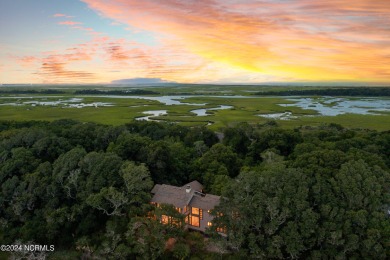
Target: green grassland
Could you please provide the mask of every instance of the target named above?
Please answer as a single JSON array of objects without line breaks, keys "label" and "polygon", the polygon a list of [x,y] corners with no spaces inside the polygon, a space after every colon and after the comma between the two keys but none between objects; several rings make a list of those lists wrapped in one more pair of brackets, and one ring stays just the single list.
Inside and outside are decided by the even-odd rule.
[{"label": "green grassland", "polygon": [[[222,127],[234,125],[240,122],[256,123],[263,124],[271,119],[259,116],[264,114],[290,112],[299,117],[288,120],[276,120],[281,126],[291,128],[307,125],[320,125],[326,123],[336,123],[351,128],[364,128],[380,130],[390,130],[390,112],[383,112],[378,115],[347,114],[336,116],[321,116],[314,110],[303,109],[293,106],[285,107],[278,104],[294,104],[293,100],[288,102],[287,97],[255,97],[250,94],[254,92],[273,89],[286,89],[282,87],[246,86],[184,85],[182,86],[150,87],[146,89],[158,92],[162,95],[174,94],[198,94],[197,96],[179,100],[184,103],[207,104],[202,106],[188,105],[166,105],[157,101],[124,97],[122,98],[95,96],[79,96],[71,93],[77,89],[85,89],[85,86],[75,86],[71,88],[64,88],[65,94],[57,95],[3,95],[0,100],[0,120],[14,120],[18,121],[31,120],[43,120],[50,121],[68,118],[85,122],[93,122],[114,125],[120,125],[130,122],[136,118],[146,116],[141,112],[153,110],[167,110],[167,115],[153,117],[151,119],[177,123],[184,126],[205,125],[216,131]],[[30,97],[19,102],[32,100],[43,101],[56,101],[60,98],[64,100],[75,97],[83,99],[82,103],[104,102],[114,104],[110,107],[95,107],[71,108],[60,105],[50,106],[36,105],[38,106],[24,105],[14,106],[1,104],[16,102],[15,96],[22,98]],[[203,108],[212,108],[217,107],[221,105],[229,105],[234,108],[223,110],[213,110],[207,112],[208,116],[196,116],[191,110]],[[240,95],[246,97],[232,98],[224,97],[221,95]],[[94,89],[104,89],[104,87],[89,86]],[[320,98],[317,103],[324,103]],[[336,104],[325,104],[330,107]],[[40,88],[48,90],[48,86]],[[209,97],[215,94],[219,97]]]}]

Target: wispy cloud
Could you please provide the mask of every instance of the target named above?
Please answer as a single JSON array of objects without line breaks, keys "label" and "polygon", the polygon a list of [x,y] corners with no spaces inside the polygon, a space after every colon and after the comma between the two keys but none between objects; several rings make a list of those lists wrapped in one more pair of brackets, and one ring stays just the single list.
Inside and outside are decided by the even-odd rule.
[{"label": "wispy cloud", "polygon": [[68,26],[73,29],[74,29],[86,32],[90,35],[96,36],[102,34],[98,32],[97,32],[92,28],[91,27],[87,27],[83,26],[83,23],[81,22],[69,20],[65,21],[58,22],[59,25],[63,25]]},{"label": "wispy cloud", "polygon": [[61,21],[63,22],[58,22],[59,25],[67,25],[71,26],[83,24],[81,22],[71,21]]},{"label": "wispy cloud", "polygon": [[53,15],[53,17],[58,18],[62,17],[65,18],[72,18],[75,16],[71,16],[64,14],[61,13],[57,13]]},{"label": "wispy cloud", "polygon": [[22,57],[15,57],[16,60],[23,66],[27,67],[31,67],[34,63],[39,62],[39,59],[37,57],[31,56],[24,56]]}]

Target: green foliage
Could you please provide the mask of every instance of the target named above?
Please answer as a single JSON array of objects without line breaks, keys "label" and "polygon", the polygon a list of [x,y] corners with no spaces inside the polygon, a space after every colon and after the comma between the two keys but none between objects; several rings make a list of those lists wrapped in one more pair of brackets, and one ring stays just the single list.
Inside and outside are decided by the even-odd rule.
[{"label": "green foliage", "polygon": [[223,143],[228,146],[232,147],[235,152],[242,155],[246,154],[251,143],[253,139],[253,127],[247,123],[241,123],[236,126],[237,127],[231,128],[226,128],[224,132],[224,136]]},{"label": "green foliage", "polygon": [[[243,123],[227,129],[221,129],[225,138],[220,143],[215,133],[203,127],[192,128],[153,122],[134,122],[117,127],[66,120],[50,122],[0,122],[0,243],[11,244],[18,239],[43,244],[52,243],[57,247],[53,258],[118,259],[217,259],[267,258],[384,259],[388,256],[390,227],[388,213],[389,202],[390,132],[347,129],[335,124],[289,130],[270,124],[251,125]],[[223,197],[214,225],[227,228],[227,237],[219,242],[228,246],[217,253],[206,252],[210,248],[202,235],[193,232],[189,233],[174,225],[163,225],[149,216],[171,215],[177,218],[183,227],[184,217],[171,206],[165,205],[154,211],[149,203],[154,183],[181,186],[194,179],[204,183],[206,191]],[[166,246],[169,238],[177,242],[171,247]]]},{"label": "green foliage", "polygon": [[215,174],[221,173],[219,169],[224,166],[227,171],[226,174],[232,177],[234,177],[237,175],[241,165],[241,161],[238,157],[236,153],[229,147],[219,143],[212,146],[209,151],[203,154],[203,155],[197,162],[201,171],[209,172]]},{"label": "green foliage", "polygon": [[122,165],[120,170],[120,174],[121,174],[125,184],[127,194],[130,199],[129,203],[130,203],[136,206],[140,206],[144,203],[147,203],[150,199],[150,191],[153,187],[153,182],[150,175],[148,168],[143,164],[138,166],[133,163],[135,162],[127,162]]},{"label": "green foliage", "polygon": [[184,243],[177,243],[174,248],[173,251],[173,256],[177,259],[183,260],[190,256],[191,251],[189,245],[188,245]]},{"label": "green foliage", "polygon": [[137,259],[156,259],[163,254],[165,246],[166,237],[164,233],[164,226],[156,220],[148,218],[134,218],[130,223],[128,228],[127,237],[127,241],[131,248],[133,248],[133,253]]},{"label": "green foliage", "polygon": [[313,169],[320,174],[311,175],[300,169],[286,168],[280,165],[270,166],[263,171],[243,172],[239,175],[226,192],[225,197],[217,211],[224,214],[214,220],[215,226],[227,226],[229,246],[235,250],[247,252],[248,255],[256,255],[265,258],[297,258],[306,257],[337,258],[356,258],[385,259],[388,240],[388,232],[390,223],[384,206],[389,205],[390,199],[388,185],[390,178],[390,174],[376,166],[372,168],[361,160],[345,162],[340,166],[334,163],[318,165],[319,168],[323,167],[334,166],[332,175],[329,171],[323,171],[317,168]]}]

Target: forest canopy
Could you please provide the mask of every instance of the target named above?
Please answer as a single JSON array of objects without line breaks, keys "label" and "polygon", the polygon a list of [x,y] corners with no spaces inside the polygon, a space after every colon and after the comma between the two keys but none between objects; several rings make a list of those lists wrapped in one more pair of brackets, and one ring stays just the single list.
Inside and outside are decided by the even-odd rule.
[{"label": "forest canopy", "polygon": [[[261,125],[240,124],[223,130],[218,134],[204,127],[185,127],[172,124],[136,121],[120,126],[111,126],[67,120],[49,122],[22,122],[0,121],[0,244],[9,244],[33,242],[39,244],[54,244],[57,250],[48,257],[66,259],[81,258],[127,259],[131,258],[148,259],[185,259],[192,255],[201,258],[220,258],[222,253],[227,258],[259,257],[263,259],[302,258],[332,258],[385,259],[389,256],[390,230],[389,210],[390,206],[390,131],[380,132],[362,129],[347,129],[335,124],[284,130],[273,122]],[[213,228],[206,234],[224,249],[219,253],[209,252],[201,234],[163,225],[149,216],[155,210],[149,203],[151,197],[150,192],[154,184],[182,185],[195,179],[204,184],[206,192],[222,196],[222,202],[215,211],[214,225],[226,227],[227,237],[218,236]],[[174,247],[166,247],[171,238],[175,240]],[[169,207],[158,210],[173,212]]]}]

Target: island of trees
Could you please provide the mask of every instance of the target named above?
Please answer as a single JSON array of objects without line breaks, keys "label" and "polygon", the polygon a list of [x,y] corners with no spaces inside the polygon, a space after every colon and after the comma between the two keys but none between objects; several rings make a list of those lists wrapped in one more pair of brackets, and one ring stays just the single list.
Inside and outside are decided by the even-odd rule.
[{"label": "island of trees", "polygon": [[[278,259],[388,259],[390,251],[390,173],[390,131],[380,132],[362,129],[346,129],[334,124],[285,130],[272,121],[261,125],[240,124],[223,130],[219,135],[204,127],[190,127],[152,122],[133,122],[118,127],[64,120],[49,122],[20,122],[8,121],[0,122],[0,245],[28,244],[55,245],[55,251],[47,254],[48,259],[241,259],[249,258]],[[205,185],[206,192],[222,196],[221,204],[215,210],[214,225],[226,227],[227,237],[221,237],[211,228],[205,235],[162,224],[151,216],[173,211],[168,205],[158,210],[150,205],[150,191],[154,184],[182,185],[196,179]],[[6,252],[0,252],[0,258],[11,256]],[[26,252],[16,252],[16,256],[22,257]]]}]

